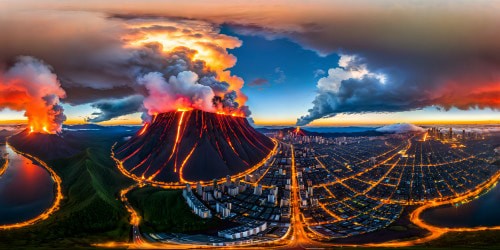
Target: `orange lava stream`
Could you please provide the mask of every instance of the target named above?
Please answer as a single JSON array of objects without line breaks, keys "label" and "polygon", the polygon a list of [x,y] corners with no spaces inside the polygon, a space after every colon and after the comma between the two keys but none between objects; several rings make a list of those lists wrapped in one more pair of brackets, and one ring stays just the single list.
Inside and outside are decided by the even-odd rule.
[{"label": "orange lava stream", "polygon": [[[181,124],[182,125],[185,112],[186,111],[181,111],[181,114],[177,128],[176,138],[175,141],[174,146],[172,150],[172,152],[167,161],[168,162],[176,152],[177,146],[179,142],[181,128]],[[177,170],[178,169],[174,168],[174,172],[177,172]]]},{"label": "orange lava stream", "polygon": [[[185,188],[185,184],[190,183],[188,184],[194,185],[198,183],[191,181],[181,182],[169,182],[171,183],[165,182],[155,181],[151,178],[146,179],[139,177],[136,175],[131,173],[124,168],[123,162],[116,158],[114,151],[115,146],[116,148],[116,142],[111,149],[111,157],[115,162],[120,172],[124,175],[134,180],[139,183],[147,184],[155,187],[159,187],[169,189],[180,189]],[[240,173],[233,176],[233,178],[243,178],[244,176],[253,172],[259,168],[274,155],[276,154],[278,145],[277,141],[274,139],[272,139],[274,144],[273,150],[269,152],[269,154],[258,163],[253,166],[245,171]],[[204,186],[210,186],[214,183],[211,181],[201,181],[200,183]],[[225,179],[221,179],[217,182],[221,184],[225,182]]]},{"label": "orange lava stream", "polygon": [[[300,210],[300,200],[296,166],[293,145],[289,145],[292,151],[291,158],[292,165],[291,222],[290,227],[284,237],[266,243],[275,245],[268,248],[290,248],[325,247],[329,248],[334,247],[408,247],[428,242],[436,239],[449,232],[463,232],[493,230],[500,230],[500,226],[488,227],[460,228],[451,228],[434,226],[423,221],[420,217],[421,213],[427,209],[434,207],[455,203],[478,196],[481,193],[495,184],[500,178],[500,172],[478,187],[474,190],[457,197],[451,199],[438,201],[430,201],[414,210],[410,216],[411,222],[420,227],[430,232],[430,234],[418,239],[402,240],[398,240],[379,243],[355,244],[341,244],[325,242],[326,237],[317,233],[313,230],[308,231],[304,230],[310,226],[304,220]],[[191,150],[189,154],[183,162],[180,169],[181,182],[177,183],[163,183],[139,179],[125,170],[120,161],[115,158],[112,150],[112,157],[117,163],[118,167],[122,173],[139,182],[139,185],[147,184],[158,187],[165,188],[184,188],[186,183],[194,185],[197,183],[186,181],[182,175],[182,170],[188,160],[195,149],[197,144]],[[141,241],[142,244],[128,245],[135,248],[201,248],[211,248],[210,246],[204,245],[186,244],[182,245],[174,243],[145,243]],[[239,178],[256,170],[260,167],[275,154],[277,150],[278,142],[273,138],[275,144],[274,148],[267,157],[250,169],[244,172],[234,176],[231,178]],[[129,211],[131,214],[131,224],[136,224],[140,219],[135,211]],[[258,247],[258,245],[254,245],[250,243],[246,245],[241,245],[238,247]],[[410,142],[396,147],[391,152],[403,145],[408,149]],[[393,158],[397,153],[388,157],[384,163]],[[210,182],[201,182],[205,186],[213,184]],[[115,246],[120,245],[120,243],[106,243]],[[219,183],[223,183],[226,180],[220,180]]]},{"label": "orange lava stream", "polygon": [[7,144],[7,145],[11,147],[13,151],[37,163],[47,170],[51,176],[51,177],[56,185],[55,196],[52,206],[47,209],[41,214],[29,220],[12,224],[0,225],[0,230],[3,230],[19,228],[29,226],[44,220],[48,219],[48,217],[60,208],[60,203],[63,198],[61,183],[62,182],[60,178],[47,164],[36,157],[19,151],[13,147]]},{"label": "orange lava stream", "polygon": [[225,138],[230,147],[237,156],[239,157],[239,155],[235,149],[228,134],[227,129],[222,123],[221,120],[221,116],[220,118],[219,116],[215,118],[217,118],[217,122],[219,123],[219,127],[221,128]]},{"label": "orange lava stream", "polygon": [[[174,172],[177,172],[178,159],[178,155],[179,151],[178,148],[175,154],[174,168]],[[180,144],[181,141],[187,126],[187,123],[184,122],[184,127],[183,125],[182,131],[180,137],[178,141],[176,141],[176,144]],[[179,126],[181,126],[183,122],[181,117],[180,123],[179,121]]]},{"label": "orange lava stream", "polygon": [[193,147],[189,153],[185,158],[182,163],[179,170],[179,176],[180,182],[186,182],[188,181],[184,179],[183,174],[183,170],[185,165],[188,161],[193,153],[197,147],[198,143],[196,143]]},{"label": "orange lava stream", "polygon": [[[174,155],[177,157],[178,150],[177,149],[178,145],[181,140],[182,136],[181,134],[185,130],[181,130],[184,118],[186,111],[190,111],[191,110],[182,109],[178,109],[177,112],[181,112],[181,115],[179,121],[177,125],[177,130],[176,137],[172,151],[169,157],[165,162],[163,166],[157,170],[154,174],[148,177],[148,180],[152,181],[163,169],[166,164],[171,160]],[[177,161],[175,158],[174,168],[174,172],[177,172]]]},{"label": "orange lava stream", "polygon": [[139,135],[139,136],[144,134],[146,132],[149,125],[149,123],[145,123],[143,127],[140,131],[138,135]]},{"label": "orange lava stream", "polygon": [[0,176],[2,176],[4,174],[8,167],[9,159],[7,156],[4,160],[5,160],[5,163],[1,166],[0,167]]},{"label": "orange lava stream", "polygon": [[126,196],[129,192],[140,185],[141,184],[136,183],[136,184],[130,186],[120,191],[120,199],[125,206],[130,215],[130,224],[134,226],[138,226],[140,224],[141,218],[137,212],[136,212],[128,201],[127,197]]}]

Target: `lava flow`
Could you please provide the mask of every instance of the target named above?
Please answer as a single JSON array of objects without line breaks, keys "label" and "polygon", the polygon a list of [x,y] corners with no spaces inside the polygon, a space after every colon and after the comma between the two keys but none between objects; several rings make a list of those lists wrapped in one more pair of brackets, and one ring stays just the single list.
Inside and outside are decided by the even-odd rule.
[{"label": "lava flow", "polygon": [[166,183],[196,181],[206,181],[243,172],[258,163],[270,153],[274,146],[274,142],[251,127],[246,119],[238,115],[210,113],[194,109],[185,109],[154,115],[152,122],[147,124],[132,138],[122,145],[116,147],[114,154],[129,174],[138,178],[151,181],[157,181]]}]

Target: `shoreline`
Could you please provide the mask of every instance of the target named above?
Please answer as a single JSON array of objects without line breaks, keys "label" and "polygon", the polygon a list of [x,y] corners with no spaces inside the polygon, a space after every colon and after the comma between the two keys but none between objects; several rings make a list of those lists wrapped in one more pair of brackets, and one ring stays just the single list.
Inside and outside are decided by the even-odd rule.
[{"label": "shoreline", "polygon": [[61,200],[63,199],[62,190],[61,184],[62,182],[60,178],[55,171],[50,168],[45,162],[36,157],[20,151],[15,148],[6,142],[6,146],[11,148],[14,152],[30,160],[44,169],[49,173],[54,183],[54,190],[53,188],[54,195],[54,199],[51,206],[46,209],[39,215],[31,219],[20,222],[10,224],[0,225],[0,230],[6,230],[19,228],[29,226],[44,220],[48,219],[55,211],[59,210]]}]

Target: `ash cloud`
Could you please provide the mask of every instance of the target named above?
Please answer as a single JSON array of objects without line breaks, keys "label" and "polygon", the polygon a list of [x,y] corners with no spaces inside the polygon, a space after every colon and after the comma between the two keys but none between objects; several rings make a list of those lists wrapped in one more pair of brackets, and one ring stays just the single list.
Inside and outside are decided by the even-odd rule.
[{"label": "ash cloud", "polygon": [[110,120],[114,118],[126,115],[135,113],[142,108],[143,104],[144,97],[141,95],[133,95],[122,99],[108,100],[103,100],[93,103],[91,106],[96,109],[99,109],[100,111],[92,113],[91,116],[84,119],[88,122],[100,122]]},{"label": "ash cloud", "polygon": [[157,72],[149,73],[138,79],[139,84],[144,86],[148,90],[148,94],[144,100],[144,107],[148,110],[148,114],[151,115],[172,111],[184,108],[194,108],[210,112],[214,112],[215,108],[212,101],[214,99],[215,95],[212,89],[208,86],[202,85],[198,83],[198,76],[196,73],[189,71],[184,71],[175,76],[171,76],[167,81],[161,73]]},{"label": "ash cloud", "polygon": [[[187,71],[195,73],[198,77],[200,85],[211,88],[215,95],[223,97],[229,93],[236,93],[237,98],[225,99],[228,107],[243,106],[246,98],[241,91],[243,81],[226,70],[233,66],[237,59],[226,51],[242,44],[237,38],[220,34],[218,25],[209,22],[176,18],[137,16],[124,18],[93,12],[74,12],[51,10],[42,12],[13,12],[0,17],[0,23],[11,23],[15,25],[0,25],[0,32],[9,36],[0,36],[0,64],[11,61],[21,53],[42,58],[50,64],[57,73],[61,85],[66,91],[65,103],[76,105],[90,103],[94,107],[101,110],[87,119],[94,122],[110,119],[132,112],[142,112],[143,105],[138,105],[136,96],[141,95],[147,98],[148,92],[145,86],[137,83],[137,79],[156,71],[166,79]],[[55,32],[39,32],[33,23],[46,27]],[[122,112],[112,108],[116,106],[126,107]],[[229,106],[229,100],[233,101]]]},{"label": "ash cloud", "polygon": [[450,82],[446,81],[435,85],[436,80],[433,75],[416,75],[415,73],[403,72],[399,68],[389,69],[371,68],[366,64],[367,60],[358,56],[342,55],[339,61],[339,67],[328,69],[328,75],[318,80],[317,87],[318,94],[313,101],[313,107],[309,109],[307,114],[297,119],[297,125],[305,125],[317,119],[332,117],[341,113],[392,112],[407,111],[421,109],[429,106],[433,106],[447,110],[453,107],[464,110],[477,108],[481,109],[485,108],[500,109],[500,104],[496,100],[500,94],[500,90],[494,83],[488,82],[482,84],[481,88],[475,85],[463,85],[454,81]]},{"label": "ash cloud", "polygon": [[61,87],[56,75],[52,72],[52,68],[39,59],[27,56],[19,56],[16,60],[13,66],[4,71],[0,71],[0,111],[6,108],[17,111],[25,111],[25,115],[28,119],[28,125],[32,131],[52,133],[60,132],[62,124],[66,119],[63,108],[59,104],[60,98],[65,98],[65,92]]},{"label": "ash cloud", "polygon": [[[113,89],[120,89],[115,98],[123,98],[133,94],[146,92],[134,82],[138,77],[151,72],[162,72],[166,78],[186,70],[194,72],[202,79],[204,75],[189,66],[183,68],[171,69],[173,73],[164,72],[168,63],[159,56],[162,52],[158,43],[142,44],[141,48],[123,47],[126,33],[132,38],[160,32],[167,34],[182,34],[187,38],[216,40],[221,43],[203,47],[219,55],[216,59],[222,63],[215,71],[221,81],[231,82],[228,91],[236,90],[241,108],[245,98],[239,91],[242,81],[229,77],[221,72],[234,65],[236,59],[224,51],[216,48],[233,48],[241,45],[241,41],[220,36],[218,26],[226,23],[241,34],[262,36],[268,39],[287,38],[321,55],[336,53],[356,55],[363,59],[370,72],[383,73],[387,78],[386,85],[391,85],[393,89],[377,87],[377,79],[366,75],[365,79],[345,80],[347,85],[338,88],[342,95],[320,91],[311,113],[305,116],[313,119],[332,116],[340,112],[370,112],[377,109],[370,106],[377,103],[359,89],[352,89],[349,85],[355,85],[355,81],[364,81],[379,96],[393,102],[378,110],[382,112],[393,110],[411,110],[431,105],[437,105],[445,109],[456,107],[463,109],[478,108],[498,109],[500,73],[500,19],[497,5],[493,2],[436,2],[416,3],[412,1],[371,1],[360,5],[351,1],[283,2],[268,4],[257,2],[228,3],[224,1],[216,1],[202,8],[191,2],[175,2],[156,1],[126,5],[110,1],[104,2],[97,6],[89,2],[51,3],[50,7],[44,6],[44,11],[16,12],[16,9],[37,9],[25,2],[16,1],[8,4],[8,8],[0,17],[0,34],[9,34],[0,36],[0,62],[6,62],[21,54],[28,54],[43,59],[56,70],[62,85],[68,93],[67,103],[90,103],[112,96]],[[107,95],[84,96],[78,90],[89,88]],[[47,8],[85,10],[91,11],[67,11],[47,10]],[[39,27],[44,27],[54,32],[40,32]],[[355,108],[354,102],[362,104],[363,109]],[[164,21],[175,12],[177,17]],[[110,12],[119,14],[110,17],[105,16]],[[152,25],[143,25],[147,21]]]}]

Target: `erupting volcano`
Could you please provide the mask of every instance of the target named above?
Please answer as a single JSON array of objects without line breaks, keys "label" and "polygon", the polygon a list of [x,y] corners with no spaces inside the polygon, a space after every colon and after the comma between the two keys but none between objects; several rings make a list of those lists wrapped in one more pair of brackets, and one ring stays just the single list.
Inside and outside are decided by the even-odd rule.
[{"label": "erupting volcano", "polygon": [[15,135],[11,136],[8,140],[9,144],[22,151],[46,160],[50,160],[70,157],[78,153],[79,151],[67,143],[67,141],[59,134],[51,134],[47,132],[40,132],[32,131],[31,128],[28,128],[23,131]]},{"label": "erupting volcano", "polygon": [[271,139],[258,132],[250,126],[246,118],[237,116],[212,113],[199,110],[179,110],[159,114],[153,117],[151,123],[146,123],[138,133],[124,144],[116,148],[114,152],[116,157],[122,163],[125,170],[137,177],[162,182],[206,181],[243,172],[261,161],[272,151],[274,144]]}]

